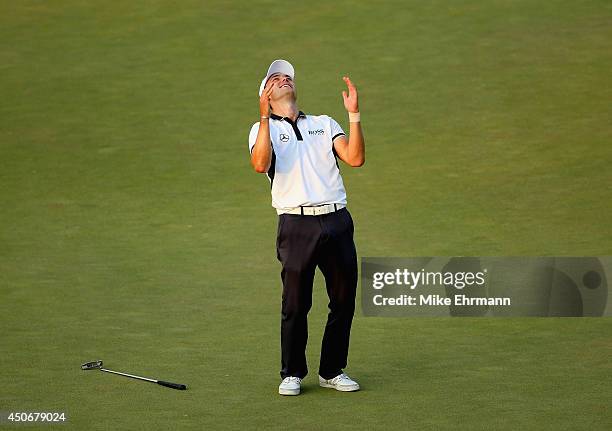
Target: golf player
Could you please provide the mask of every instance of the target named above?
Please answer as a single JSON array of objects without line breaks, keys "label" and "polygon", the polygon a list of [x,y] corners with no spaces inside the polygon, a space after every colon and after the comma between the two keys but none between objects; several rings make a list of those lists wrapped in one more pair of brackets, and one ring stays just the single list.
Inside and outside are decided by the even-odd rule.
[{"label": "golf player", "polygon": [[279,386],[279,395],[299,395],[302,380],[308,373],[305,353],[308,335],[307,316],[312,304],[313,277],[317,266],[324,275],[329,302],[329,313],[322,342],[319,369],[319,386],[348,392],[359,390],[359,384],[347,376],[343,371],[347,364],[350,332],[354,313],[357,281],[357,257],[353,239],[354,227],[352,218],[346,206],[347,202],[338,159],[353,167],[363,166],[365,159],[365,148],[359,113],[357,90],[348,77],[343,77],[349,91],[343,91],[344,106],[348,112],[350,126],[348,138],[335,119],[325,115],[308,115],[298,110],[294,67],[286,60],[274,60],[260,85],[259,98],[260,119],[252,127],[248,136],[252,167],[259,173],[266,173],[271,184],[272,204],[279,216],[276,245],[278,259],[282,265],[281,277],[283,285],[281,319],[281,382]]}]

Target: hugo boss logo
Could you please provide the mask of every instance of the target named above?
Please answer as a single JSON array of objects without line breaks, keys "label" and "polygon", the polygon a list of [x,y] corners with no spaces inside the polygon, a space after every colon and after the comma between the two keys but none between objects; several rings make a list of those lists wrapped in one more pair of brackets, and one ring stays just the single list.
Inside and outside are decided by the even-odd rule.
[{"label": "hugo boss logo", "polygon": [[320,129],[316,130],[310,130],[307,132],[311,135],[322,135],[324,134],[324,130],[323,129]]},{"label": "hugo boss logo", "polygon": [[289,140],[289,135],[285,134],[280,134],[279,137],[280,141],[283,142],[288,142]]}]

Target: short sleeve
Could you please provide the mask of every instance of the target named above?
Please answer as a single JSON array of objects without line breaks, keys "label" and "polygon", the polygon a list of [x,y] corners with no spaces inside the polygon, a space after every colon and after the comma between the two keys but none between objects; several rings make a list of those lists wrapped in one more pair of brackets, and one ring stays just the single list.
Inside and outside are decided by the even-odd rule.
[{"label": "short sleeve", "polygon": [[256,122],[251,128],[249,135],[249,150],[252,154],[252,150],[256,142],[257,134],[258,136],[259,127],[260,123]]},{"label": "short sleeve", "polygon": [[332,141],[333,142],[338,136],[345,135],[344,131],[343,130],[339,124],[331,117],[329,117],[331,129]]}]

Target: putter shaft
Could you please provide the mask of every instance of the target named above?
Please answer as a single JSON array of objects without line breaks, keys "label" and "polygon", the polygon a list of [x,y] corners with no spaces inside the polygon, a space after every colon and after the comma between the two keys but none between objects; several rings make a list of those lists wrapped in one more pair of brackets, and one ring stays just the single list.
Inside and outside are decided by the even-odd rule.
[{"label": "putter shaft", "polygon": [[131,378],[143,380],[148,381],[153,383],[157,383],[159,381],[157,380],[144,377],[116,371],[104,368],[100,368],[100,370],[106,372],[120,375],[125,376]]}]

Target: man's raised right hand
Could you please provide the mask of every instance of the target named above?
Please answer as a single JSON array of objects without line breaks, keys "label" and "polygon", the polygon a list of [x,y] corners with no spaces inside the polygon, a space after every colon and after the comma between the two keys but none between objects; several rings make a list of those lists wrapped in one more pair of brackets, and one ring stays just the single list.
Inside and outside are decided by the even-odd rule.
[{"label": "man's raised right hand", "polygon": [[260,116],[270,117],[270,99],[272,92],[274,84],[269,80],[268,80],[260,97]]}]

